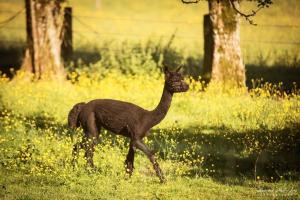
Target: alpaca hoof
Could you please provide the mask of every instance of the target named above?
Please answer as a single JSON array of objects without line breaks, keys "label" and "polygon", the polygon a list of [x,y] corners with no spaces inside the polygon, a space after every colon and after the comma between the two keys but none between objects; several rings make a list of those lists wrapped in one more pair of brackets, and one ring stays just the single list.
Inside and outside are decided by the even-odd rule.
[{"label": "alpaca hoof", "polygon": [[101,170],[101,169],[95,166],[90,167],[92,166],[87,166],[86,169],[87,172],[91,174],[97,173],[102,171]]},{"label": "alpaca hoof", "polygon": [[162,184],[166,183],[167,180],[163,177],[164,178],[160,178],[160,183]]},{"label": "alpaca hoof", "polygon": [[127,168],[126,170],[126,174],[130,175],[128,176],[131,177],[133,172],[132,170]]},{"label": "alpaca hoof", "polygon": [[126,171],[126,173],[129,174],[130,178],[133,172],[133,168],[134,169],[133,163],[127,162],[126,163],[126,167],[125,165]]}]

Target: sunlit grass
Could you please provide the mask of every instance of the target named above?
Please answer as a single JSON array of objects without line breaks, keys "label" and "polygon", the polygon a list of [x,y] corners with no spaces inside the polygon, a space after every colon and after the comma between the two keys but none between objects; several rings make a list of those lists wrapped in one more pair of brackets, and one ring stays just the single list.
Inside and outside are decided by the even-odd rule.
[{"label": "sunlit grass", "polygon": [[[171,36],[176,31],[176,36],[172,46],[183,50],[186,55],[203,55],[203,15],[209,12],[207,2],[203,1],[198,4],[185,5],[178,1],[169,0],[167,1],[148,1],[125,0],[114,2],[106,0],[101,1],[98,7],[95,1],[88,1],[84,2],[77,0],[71,0],[66,4],[73,7],[74,19],[73,18],[74,42],[75,49],[80,49],[89,47],[104,47],[103,41],[111,41],[110,46],[119,46],[121,41],[139,42],[143,43],[149,40],[166,44]],[[263,10],[254,17],[255,22],[259,26],[251,26],[245,20],[241,19],[241,40],[244,59],[246,64],[257,64],[257,59],[261,56],[266,57],[269,65],[272,65],[278,56],[287,52],[292,55],[298,55],[300,50],[299,47],[300,36],[299,19],[299,4],[297,0],[283,1],[285,0],[278,0],[269,8]],[[1,39],[13,42],[26,40],[25,24],[25,12],[1,30],[0,31]],[[0,1],[1,6],[0,19],[5,19],[23,7],[24,2],[20,0],[14,1]],[[241,6],[244,12],[251,12],[255,7],[257,3],[244,1]]]},{"label": "sunlit grass", "polygon": [[[101,59],[92,65],[86,67],[72,68],[67,81],[39,80],[29,81],[20,74],[11,81],[2,75],[0,79],[0,198],[7,199],[295,199],[300,198],[299,171],[288,170],[297,168],[299,147],[300,98],[298,86],[289,87],[289,93],[284,91],[285,82],[276,85],[257,80],[252,81],[253,89],[225,88],[217,84],[211,84],[206,88],[201,80],[185,77],[191,88],[187,93],[174,95],[171,107],[165,119],[151,131],[151,135],[144,140],[155,152],[168,181],[163,185],[159,184],[148,158],[138,151],[135,161],[135,172],[130,180],[125,173],[124,164],[129,141],[125,138],[113,135],[104,130],[101,131],[102,142],[96,147],[95,159],[96,170],[87,169],[82,151],[78,164],[73,170],[71,153],[73,144],[81,139],[82,131],[78,130],[75,134],[66,127],[67,114],[75,103],[100,98],[109,98],[132,102],[148,110],[154,109],[161,97],[164,81],[158,67],[162,59],[154,61],[151,49],[144,48],[150,38],[159,47],[163,47],[177,28],[177,34],[171,46],[180,49],[180,54],[171,57],[172,62],[178,55],[184,57],[194,54],[199,55],[203,54],[202,24],[202,15],[207,12],[207,2],[202,2],[198,5],[183,5],[178,1],[134,1],[130,0],[116,1],[101,1],[99,9],[95,9],[95,1],[78,1],[73,0],[68,3],[73,6],[74,16],[91,16],[96,18],[80,18],[101,34],[95,34],[74,19],[74,49],[84,48],[90,50],[101,51]],[[298,4],[296,0],[287,2],[281,0],[269,9],[262,11],[255,19],[257,27],[249,26],[242,20],[242,45],[246,62],[262,66],[279,65],[297,67],[299,62],[298,54],[299,46],[291,44],[272,44],[267,41],[287,41],[291,43],[300,40],[299,28],[264,27],[259,24],[281,24],[292,25],[299,24],[298,15]],[[0,29],[1,39],[16,42],[25,40],[25,21],[23,13],[6,28]],[[12,12],[0,12],[0,21],[23,7],[23,1],[13,1],[0,1],[1,9]],[[158,21],[174,21],[162,24]],[[12,29],[8,27],[20,27],[24,29]],[[257,43],[253,40],[267,43]]]},{"label": "sunlit grass", "polygon": [[[289,123],[296,123],[300,119],[299,106],[300,108],[296,85],[293,93],[288,95],[283,91],[279,89],[282,87],[266,83],[247,92],[246,88],[242,89],[228,89],[216,84],[212,84],[206,89],[201,81],[196,81],[192,78],[187,80],[190,84],[191,89],[187,93],[175,94],[173,99],[172,106],[166,119],[158,127],[169,126],[176,121],[183,127],[192,125],[209,126],[224,126],[240,130],[249,129],[257,129],[266,123],[268,129],[281,128],[289,127]],[[163,88],[163,77],[157,74],[145,75],[130,75],[126,76],[116,72],[111,73],[105,77],[90,78],[84,73],[79,77],[74,71],[70,76],[71,80],[66,82],[59,82],[48,80],[33,82],[28,82],[16,79],[10,82],[8,80],[3,82],[1,88],[1,107],[25,115],[33,115],[39,113],[46,113],[55,118],[59,123],[66,123],[66,116],[71,107],[78,102],[87,102],[93,99],[100,98],[108,98],[117,99],[134,103],[149,110],[154,109],[160,99]]]},{"label": "sunlit grass", "polygon": [[[135,162],[136,169],[132,178],[127,180],[123,163],[126,156],[129,141],[122,137],[115,137],[103,129],[101,133],[102,142],[96,149],[95,160],[96,170],[86,170],[84,157],[81,151],[77,168],[73,169],[71,152],[73,144],[81,138],[81,130],[74,135],[65,127],[68,112],[75,103],[100,98],[112,98],[135,103],[147,109],[153,109],[159,101],[163,87],[163,78],[160,74],[125,76],[117,72],[111,72],[100,78],[101,76],[89,77],[83,72],[80,76],[73,71],[69,76],[70,80],[60,82],[48,80],[30,81],[17,77],[11,81],[4,77],[0,79],[0,152],[1,178],[1,185],[7,189],[1,191],[1,197],[12,198],[41,198],[40,186],[49,188],[43,193],[49,198],[82,198],[83,194],[89,199],[100,195],[104,198],[121,197],[127,199],[140,197],[150,199],[157,197],[165,199],[204,199],[225,197],[229,199],[260,198],[262,194],[270,198],[281,196],[281,190],[292,190],[292,197],[299,196],[298,183],[285,182],[295,175],[281,172],[277,175],[260,172],[254,174],[253,169],[244,174],[245,178],[235,178],[228,174],[224,177],[227,183],[238,184],[239,186],[221,184],[205,177],[209,176],[222,180],[224,158],[231,159],[235,157],[248,160],[253,165],[255,156],[269,152],[276,153],[293,149],[299,134],[297,129],[300,118],[300,102],[297,88],[288,95],[277,86],[264,84],[249,91],[245,88],[241,89],[224,88],[212,83],[207,89],[200,80],[186,79],[191,88],[189,92],[174,95],[171,109],[162,123],[155,127],[150,137],[144,141],[156,151],[162,168],[168,180],[166,185],[160,186],[150,163],[145,156],[138,152]],[[229,164],[231,173],[238,171],[239,164]],[[141,184],[148,185],[145,190],[138,190]],[[282,181],[278,183],[264,183],[275,179]],[[59,185],[58,193],[54,192]],[[267,187],[268,191],[262,191]]]}]

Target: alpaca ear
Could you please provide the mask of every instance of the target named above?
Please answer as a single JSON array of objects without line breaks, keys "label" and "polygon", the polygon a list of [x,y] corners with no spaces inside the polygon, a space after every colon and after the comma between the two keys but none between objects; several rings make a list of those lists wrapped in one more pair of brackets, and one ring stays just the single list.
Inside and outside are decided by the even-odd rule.
[{"label": "alpaca ear", "polygon": [[170,75],[170,72],[167,66],[165,64],[163,70],[164,70],[164,74],[168,75],[169,73]]},{"label": "alpaca ear", "polygon": [[177,73],[181,70],[182,66],[183,65],[179,66],[176,70]]}]

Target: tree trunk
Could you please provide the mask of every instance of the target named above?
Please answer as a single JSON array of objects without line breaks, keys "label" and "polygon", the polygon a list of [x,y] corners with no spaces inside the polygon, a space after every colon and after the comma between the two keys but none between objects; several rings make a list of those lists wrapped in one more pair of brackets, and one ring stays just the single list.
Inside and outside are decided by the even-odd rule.
[{"label": "tree trunk", "polygon": [[[205,51],[204,67],[205,77],[214,81],[219,82],[223,84],[232,84],[235,86],[245,86],[245,67],[243,63],[241,50],[240,45],[240,35],[239,18],[238,14],[234,11],[230,4],[229,0],[224,0],[220,1],[214,0],[209,0],[209,18],[204,20],[211,20],[204,23],[212,28],[210,31],[208,26],[204,28],[205,33],[211,33],[212,35],[210,41],[206,41],[206,48],[211,49],[210,51]],[[211,47],[207,47],[209,44]]]},{"label": "tree trunk", "polygon": [[60,0],[47,1],[37,0],[25,0],[26,11],[27,47],[25,55],[21,69],[27,72],[33,73],[37,78],[42,78],[46,76],[50,76],[61,77],[65,74],[63,66],[63,61],[61,57],[61,47],[63,35],[63,23],[64,15]]}]

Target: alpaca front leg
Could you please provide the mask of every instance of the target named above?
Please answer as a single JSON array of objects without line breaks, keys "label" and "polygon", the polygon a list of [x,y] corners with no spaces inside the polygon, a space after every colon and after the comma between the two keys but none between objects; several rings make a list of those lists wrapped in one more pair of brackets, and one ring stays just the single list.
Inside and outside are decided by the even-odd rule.
[{"label": "alpaca front leg", "polygon": [[152,152],[141,140],[138,140],[134,141],[134,146],[139,149],[146,154],[149,159],[153,165],[154,171],[155,169],[156,174],[159,178],[161,183],[165,182],[165,178],[163,174],[161,169],[160,169],[159,165],[156,160],[153,153]]},{"label": "alpaca front leg", "polygon": [[132,175],[134,167],[134,155],[135,151],[132,143],[132,141],[129,146],[129,150],[125,161],[126,167],[126,173],[130,174],[128,175],[130,176]]}]

